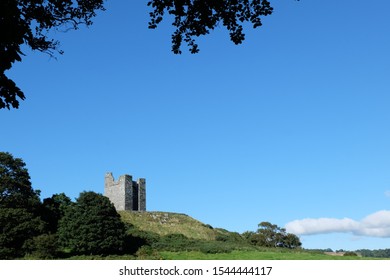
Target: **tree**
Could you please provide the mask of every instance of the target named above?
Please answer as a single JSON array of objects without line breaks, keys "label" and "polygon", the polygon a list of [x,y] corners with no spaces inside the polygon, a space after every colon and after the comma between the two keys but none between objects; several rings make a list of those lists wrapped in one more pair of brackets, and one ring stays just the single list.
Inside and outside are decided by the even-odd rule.
[{"label": "tree", "polygon": [[43,199],[41,215],[44,222],[45,221],[47,225],[47,230],[51,233],[57,233],[58,224],[59,220],[64,216],[66,208],[72,204],[71,199],[63,193],[58,194],[51,195],[53,197]]},{"label": "tree", "polygon": [[1,30],[0,41],[0,108],[18,108],[19,104],[18,98],[24,100],[25,96],[12,80],[5,75],[5,71],[10,69],[15,61],[21,61],[21,47],[24,43],[32,49],[47,53],[51,55],[56,51],[62,52],[59,48],[59,42],[49,38],[47,34],[51,30],[57,30],[62,28],[69,29],[77,29],[81,24],[91,25],[97,10],[104,10],[103,5],[103,0],[65,0],[61,1],[55,0],[0,0],[0,26]]},{"label": "tree", "polygon": [[286,233],[285,229],[281,228],[276,225],[269,222],[261,222],[258,226],[258,228],[257,233],[263,237],[264,242],[263,246],[270,247],[279,247],[283,240],[283,237]]},{"label": "tree", "polygon": [[190,53],[197,53],[199,50],[194,38],[202,35],[206,35],[221,23],[229,32],[231,41],[236,44],[240,44],[244,41],[245,36],[242,23],[249,22],[256,28],[262,26],[261,17],[272,14],[273,9],[268,0],[235,0],[231,1],[223,0],[216,0],[212,1],[202,0],[152,0],[147,3],[154,9],[150,14],[151,20],[149,23],[149,28],[154,29],[163,19],[165,12],[174,16],[174,20],[172,24],[176,29],[172,35],[172,51],[176,54],[181,54],[181,45],[184,40],[190,48]]},{"label": "tree", "polygon": [[29,240],[42,233],[44,229],[44,224],[40,218],[24,208],[0,208],[0,259],[10,259],[23,256],[25,252],[24,246]]},{"label": "tree", "polygon": [[58,230],[59,240],[63,247],[69,249],[74,253],[79,254],[104,254],[117,253],[122,251],[124,246],[125,230],[125,226],[115,208],[108,198],[93,192],[82,192],[74,204],[68,206],[63,217],[60,221]]},{"label": "tree", "polygon": [[58,237],[54,234],[48,234],[44,233],[46,234],[39,235],[27,241],[23,246],[30,259],[31,258],[38,259],[53,259],[57,257],[58,253]]},{"label": "tree", "polygon": [[288,234],[284,236],[282,246],[290,249],[299,248],[302,244],[298,236],[294,235],[295,234],[288,233]]},{"label": "tree", "polygon": [[[48,37],[49,30],[76,29],[81,25],[91,25],[97,11],[104,10],[103,0],[33,0],[0,0],[0,26],[1,30],[0,37],[0,108],[19,108],[19,100],[24,100],[25,96],[22,90],[10,79],[5,75],[5,71],[9,70],[14,62],[22,60],[21,46],[25,44],[33,50],[37,50],[52,55],[57,52],[63,54],[59,47],[59,42]],[[188,46],[191,53],[197,53],[199,49],[194,38],[207,34],[221,24],[228,30],[231,40],[236,44],[241,44],[244,40],[243,23],[248,22],[255,28],[262,26],[261,17],[272,14],[273,9],[268,0],[148,0],[147,5],[151,7],[149,28],[155,29],[167,14],[173,16],[172,25],[176,28],[172,35],[172,51],[176,54],[180,54],[183,40]]]},{"label": "tree", "polygon": [[40,206],[39,191],[34,191],[31,186],[30,177],[28,172],[22,159],[13,157],[10,153],[0,152],[0,258],[5,259],[23,256],[24,252],[23,247],[26,241],[43,232],[44,228],[44,224],[38,215]]},{"label": "tree", "polygon": [[34,191],[31,185],[29,173],[22,159],[13,157],[9,152],[0,152],[0,208],[23,208],[30,211],[37,210],[40,204],[39,191]]},{"label": "tree", "polygon": [[261,222],[258,226],[256,233],[252,232],[246,232],[244,236],[250,243],[258,246],[269,247],[282,247],[291,249],[300,247],[302,245],[300,241],[298,236],[290,233],[287,233],[285,229],[281,228],[276,225],[269,222]]}]

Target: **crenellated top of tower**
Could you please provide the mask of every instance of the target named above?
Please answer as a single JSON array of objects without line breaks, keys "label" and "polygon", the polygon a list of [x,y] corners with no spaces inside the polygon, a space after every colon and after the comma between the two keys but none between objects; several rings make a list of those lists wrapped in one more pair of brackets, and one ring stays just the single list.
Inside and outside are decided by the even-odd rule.
[{"label": "crenellated top of tower", "polygon": [[120,176],[116,182],[112,173],[113,172],[107,172],[105,175],[105,180],[104,195],[109,198],[118,211],[119,210],[146,211],[146,182],[145,178],[140,178],[135,181],[132,180],[132,176],[127,174]]}]

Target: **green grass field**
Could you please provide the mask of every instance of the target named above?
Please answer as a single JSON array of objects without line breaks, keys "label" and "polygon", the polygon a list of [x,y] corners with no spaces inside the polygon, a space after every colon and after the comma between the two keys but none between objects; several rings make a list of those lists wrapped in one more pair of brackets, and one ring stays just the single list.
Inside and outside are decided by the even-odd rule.
[{"label": "green grass field", "polygon": [[[304,251],[297,251],[283,252],[275,250],[263,251],[240,251],[236,250],[229,253],[206,254],[198,251],[182,252],[169,252],[165,251],[156,253],[159,256],[153,259],[166,260],[373,260],[373,258],[352,257],[346,256],[331,256],[323,253],[319,253]],[[137,258],[132,255],[111,255],[103,257],[101,256],[89,256],[75,256],[69,259],[80,260],[133,260]],[[149,259],[148,257],[143,259]]]},{"label": "green grass field", "polygon": [[169,260],[368,260],[368,258],[357,257],[339,256],[333,256],[327,255],[323,253],[315,253],[304,251],[283,251],[285,252],[277,251],[268,251],[264,252],[258,251],[233,251],[229,253],[206,254],[201,252],[196,252],[160,252],[162,259]]}]

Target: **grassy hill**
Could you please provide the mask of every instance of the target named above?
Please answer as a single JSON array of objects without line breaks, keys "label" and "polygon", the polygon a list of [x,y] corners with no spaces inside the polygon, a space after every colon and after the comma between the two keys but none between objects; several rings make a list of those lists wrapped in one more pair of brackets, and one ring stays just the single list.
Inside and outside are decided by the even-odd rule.
[{"label": "grassy hill", "polygon": [[207,240],[215,240],[216,236],[221,230],[215,229],[208,225],[206,225],[185,214],[162,212],[142,212],[122,211],[118,211],[122,219],[125,223],[133,225],[140,230],[156,233],[161,236],[172,234],[182,234],[189,238]]},{"label": "grassy hill", "polygon": [[[301,249],[269,248],[260,247],[251,245],[247,242],[238,234],[222,229],[214,228],[199,221],[185,214],[162,212],[144,212],[118,211],[124,223],[133,225],[139,231],[155,234],[161,237],[153,242],[153,251],[144,252],[144,256],[138,256],[138,258],[151,259],[149,258],[164,259],[177,259],[186,260],[202,259],[249,260],[326,260],[347,259],[363,259],[358,256],[333,256],[327,255],[322,252],[314,252]],[[173,234],[184,235],[184,238],[179,236],[173,237],[168,237]]]}]

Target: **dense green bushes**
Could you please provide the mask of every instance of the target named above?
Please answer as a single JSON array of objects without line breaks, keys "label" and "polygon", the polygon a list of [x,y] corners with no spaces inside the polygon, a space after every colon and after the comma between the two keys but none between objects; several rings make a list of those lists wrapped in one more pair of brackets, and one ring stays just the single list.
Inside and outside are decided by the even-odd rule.
[{"label": "dense green bushes", "polygon": [[58,243],[58,236],[55,234],[43,234],[33,238],[29,240],[25,243],[24,248],[26,251],[26,257],[33,259],[54,259],[58,257],[60,253]]},{"label": "dense green bushes", "polygon": [[299,239],[299,237],[293,234],[285,232],[286,230],[268,222],[262,222],[257,226],[259,226],[258,230],[255,232],[248,231],[243,233],[242,235],[250,244],[262,247],[280,247],[292,249],[296,248],[300,248],[302,244]]},{"label": "dense green bushes", "polygon": [[0,152],[0,259],[10,259],[22,257],[26,252],[24,245],[29,240],[43,233],[45,225],[40,217],[39,212],[40,208],[39,191],[34,191],[31,185],[29,174],[23,161],[19,158],[15,158],[9,153]]},{"label": "dense green bushes", "polygon": [[390,249],[378,249],[374,250],[363,249],[355,251],[360,254],[364,257],[382,258],[390,258]]},{"label": "dense green bushes", "polygon": [[64,216],[60,219],[58,229],[59,242],[65,248],[69,249],[72,253],[79,254],[113,254],[123,252],[124,248],[125,226],[115,208],[108,198],[93,192],[82,192],[75,203],[67,207],[65,211]]}]

